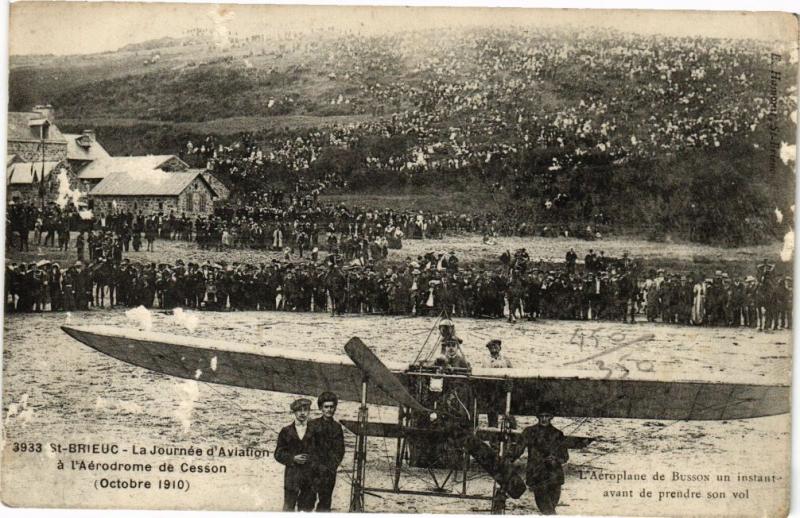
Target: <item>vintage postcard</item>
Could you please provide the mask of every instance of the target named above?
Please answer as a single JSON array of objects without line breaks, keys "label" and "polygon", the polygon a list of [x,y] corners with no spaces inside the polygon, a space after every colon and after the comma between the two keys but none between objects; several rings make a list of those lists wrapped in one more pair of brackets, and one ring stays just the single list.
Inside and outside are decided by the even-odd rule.
[{"label": "vintage postcard", "polygon": [[793,282],[799,18],[789,13],[751,13],[49,2],[20,2],[10,6],[5,205],[1,497],[5,506],[61,508],[658,516],[786,516],[789,508]]}]

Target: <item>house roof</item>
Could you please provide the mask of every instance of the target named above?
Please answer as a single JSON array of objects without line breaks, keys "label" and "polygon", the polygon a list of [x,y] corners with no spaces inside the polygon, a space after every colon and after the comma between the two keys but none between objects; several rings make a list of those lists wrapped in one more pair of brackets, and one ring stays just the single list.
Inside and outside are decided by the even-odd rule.
[{"label": "house roof", "polygon": [[173,159],[178,159],[184,166],[187,165],[174,155],[148,155],[144,156],[116,157],[103,158],[92,162],[82,169],[78,174],[78,178],[84,180],[100,180],[106,178],[109,174],[117,172],[134,172],[159,169],[167,162]]},{"label": "house roof", "polygon": [[[37,112],[8,112],[7,139],[9,141],[40,142],[40,132],[38,124],[46,120]],[[65,138],[54,123],[50,122],[49,136],[46,143],[65,143]]]},{"label": "house roof", "polygon": [[[6,185],[31,185],[34,181],[34,175],[37,181],[41,180],[42,162],[15,162],[7,166]],[[46,161],[44,164],[44,170],[49,175],[56,167],[61,162],[57,161]]]},{"label": "house roof", "polygon": [[63,134],[67,142],[67,156],[68,160],[95,161],[110,158],[108,152],[96,140],[92,139],[89,147],[85,147],[78,144],[76,140],[84,135],[79,134]]},{"label": "house roof", "polygon": [[212,193],[216,195],[215,191],[199,172],[166,172],[161,170],[139,169],[135,171],[117,172],[111,173],[90,191],[90,196],[178,196],[199,176]]},{"label": "house roof", "polygon": [[184,172],[199,172],[212,188],[218,196],[227,197],[230,192],[230,188],[212,172],[206,169],[196,168],[190,168]]}]

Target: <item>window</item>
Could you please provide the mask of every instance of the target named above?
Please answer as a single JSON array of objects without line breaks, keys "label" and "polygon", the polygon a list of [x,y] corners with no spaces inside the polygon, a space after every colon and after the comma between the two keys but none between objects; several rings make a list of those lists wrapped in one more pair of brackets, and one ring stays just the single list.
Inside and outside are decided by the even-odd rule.
[{"label": "window", "polygon": [[164,206],[163,202],[159,202],[158,205],[159,211],[163,211]]},{"label": "window", "polygon": [[205,193],[199,193],[198,196],[198,211],[202,213],[206,213],[206,197]]},{"label": "window", "polygon": [[194,210],[194,193],[190,192],[186,194],[186,212],[193,212]]}]

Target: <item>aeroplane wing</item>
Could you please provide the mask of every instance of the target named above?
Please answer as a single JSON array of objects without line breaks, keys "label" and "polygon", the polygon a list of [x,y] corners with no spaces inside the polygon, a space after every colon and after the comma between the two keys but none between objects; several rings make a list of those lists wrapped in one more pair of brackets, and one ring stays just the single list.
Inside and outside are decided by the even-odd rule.
[{"label": "aeroplane wing", "polygon": [[[257,347],[242,346],[223,341],[99,325],[95,326],[62,326],[62,330],[75,339],[105,354],[127,363],[172,376],[212,383],[279,392],[307,395],[314,397],[327,390],[336,393],[341,400],[359,401],[362,373],[346,356],[264,348],[262,353]],[[370,386],[369,403],[396,406],[394,401],[378,388]],[[394,367],[402,372],[403,365]]]},{"label": "aeroplane wing", "polygon": [[[524,369],[486,369],[473,369],[472,383],[477,394],[503,394],[507,382],[512,384],[512,397],[511,414],[516,415],[536,415],[543,402],[554,406],[553,413],[560,416],[581,417],[680,420],[723,420],[751,418],[790,413],[790,386],[730,383],[721,379],[676,381],[632,376],[622,379],[601,379],[588,377],[585,372],[570,372],[566,369],[555,371]],[[484,411],[490,406],[485,397],[479,408]]]},{"label": "aeroplane wing", "polygon": [[[753,418],[790,412],[789,386],[727,383],[723,380],[669,381],[636,378],[616,379],[597,379],[580,372],[534,370],[530,369],[484,369],[476,368],[469,379],[478,395],[502,394],[507,381],[512,383],[512,415],[535,415],[542,403],[556,404],[556,415],[572,417],[636,418],[674,420],[711,420]],[[362,373],[347,356],[244,346],[223,341],[105,326],[61,326],[68,335],[101,352],[125,362],[157,372],[188,379],[249,388],[314,396],[326,390],[335,391],[341,400],[359,401]],[[368,403],[393,406],[397,403],[378,387],[371,384],[368,393]],[[405,381],[405,364],[386,363],[387,368]],[[490,403],[483,401],[479,407],[485,412]]]}]

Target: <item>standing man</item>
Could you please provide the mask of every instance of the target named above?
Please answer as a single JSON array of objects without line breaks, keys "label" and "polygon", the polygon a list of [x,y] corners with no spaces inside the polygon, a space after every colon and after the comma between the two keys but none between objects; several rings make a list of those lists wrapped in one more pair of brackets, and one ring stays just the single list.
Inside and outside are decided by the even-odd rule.
[{"label": "standing man", "polygon": [[[512,364],[509,359],[504,356],[501,351],[502,344],[501,340],[496,339],[492,339],[485,345],[489,351],[489,356],[484,365],[489,368],[512,368]],[[488,426],[494,428],[498,426],[498,415],[505,412],[505,389],[495,390],[489,395],[490,399],[489,405],[491,407],[487,413]]]},{"label": "standing man", "polygon": [[491,368],[512,368],[512,365],[509,359],[504,356],[501,351],[502,347],[502,342],[498,339],[491,339],[486,345],[490,355],[485,366]]},{"label": "standing man", "polygon": [[565,260],[567,273],[570,274],[575,273],[575,269],[577,260],[577,254],[574,250],[574,248],[570,248],[570,249],[566,254]]},{"label": "standing man", "polygon": [[561,493],[561,487],[564,483],[564,473],[562,465],[567,462],[569,457],[564,434],[552,425],[553,411],[553,405],[545,403],[541,405],[537,418],[538,423],[524,429],[516,450],[512,452],[511,459],[517,458],[528,448],[528,457],[526,471],[526,483],[533,492],[537,506],[542,514],[549,515],[556,514],[555,509],[559,501]]},{"label": "standing man", "polygon": [[280,431],[275,452],[275,459],[285,466],[284,479],[284,500],[283,511],[313,511],[315,500],[313,468],[311,454],[311,439],[307,429],[311,400],[300,398],[291,403],[290,408],[294,414],[294,422]]},{"label": "standing man", "polygon": [[311,437],[311,451],[315,470],[316,512],[330,512],[331,508],[332,494],[335,486],[337,470],[344,456],[344,439],[341,425],[333,419],[338,403],[338,398],[336,394],[325,391],[318,398],[318,407],[322,412],[322,416],[310,422],[308,432]]},{"label": "standing man", "polygon": [[[519,310],[520,318],[524,317],[522,302],[524,296],[526,291],[524,281],[524,268],[519,265],[512,269],[511,278],[506,291],[506,295],[509,308],[508,323],[516,323],[516,314]],[[529,308],[523,308],[526,310]]]},{"label": "standing man", "polygon": [[85,243],[84,232],[80,231],[77,237],[76,243],[77,259],[79,261],[84,261],[84,253]]}]

